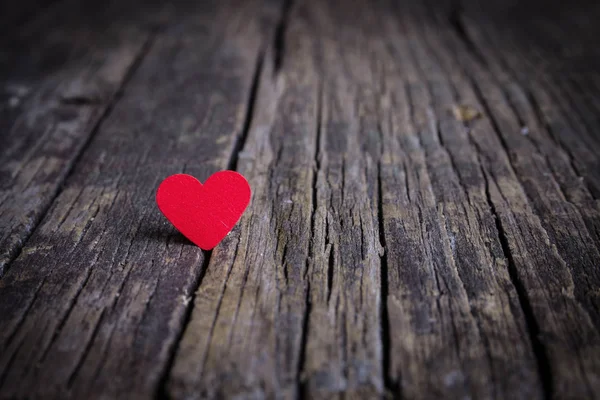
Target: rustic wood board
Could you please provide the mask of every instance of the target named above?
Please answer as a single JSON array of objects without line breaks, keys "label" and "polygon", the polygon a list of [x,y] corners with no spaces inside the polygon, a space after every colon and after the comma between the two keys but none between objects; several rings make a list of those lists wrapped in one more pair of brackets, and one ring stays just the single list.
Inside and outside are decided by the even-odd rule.
[{"label": "rustic wood board", "polygon": [[[273,14],[252,4],[202,3],[203,8],[188,16],[183,15],[150,44],[136,75],[130,81],[110,115],[104,120],[46,216],[1,281],[2,350],[0,356],[2,397],[55,396],[93,397],[96,392],[111,397],[145,397],[154,392],[169,361],[170,350],[182,326],[189,294],[202,273],[204,254],[186,242],[169,227],[154,206],[153,197],[159,178],[184,170],[204,179],[212,172],[227,167],[239,136],[243,134],[245,116],[255,70],[259,64],[265,18]],[[179,260],[185,268],[175,266],[173,260]],[[231,15],[230,8],[238,9],[237,15]],[[31,381],[37,382],[32,391]]]},{"label": "rustic wood board", "polygon": [[3,89],[0,95],[0,136],[3,146],[0,158],[0,223],[4,229],[0,234],[0,277],[9,262],[15,257],[58,193],[61,185],[81,151],[85,147],[95,128],[112,103],[119,89],[131,74],[151,37],[150,24],[152,20],[151,15],[139,14],[133,24],[126,16],[135,9],[133,3],[126,7],[119,2],[103,3],[101,7],[84,7],[85,13],[77,8],[78,2],[61,3],[15,33],[3,38],[0,68],[0,84]]},{"label": "rustic wood board", "polygon": [[[53,5],[17,35],[43,56],[22,52],[14,67],[0,70],[5,87],[20,79],[30,90],[0,114],[6,148],[0,155],[2,177],[0,293],[0,398],[465,398],[568,399],[595,398],[600,389],[600,163],[598,54],[590,34],[600,7],[580,1],[575,8],[510,1],[483,2],[335,1],[227,0],[149,9],[142,16],[127,12],[137,7],[117,2],[88,21],[96,28],[76,43],[99,43],[79,51],[69,38],[75,31],[71,18],[55,19],[66,10],[78,15],[67,1]],[[248,178],[253,192],[251,205],[231,234],[210,253],[194,247],[165,221],[154,205],[154,191],[162,178],[183,171],[203,180],[219,169],[235,169]],[[50,59],[55,43],[75,56]],[[55,33],[57,39],[42,39],[46,31]],[[13,92],[1,99],[8,105]]]}]

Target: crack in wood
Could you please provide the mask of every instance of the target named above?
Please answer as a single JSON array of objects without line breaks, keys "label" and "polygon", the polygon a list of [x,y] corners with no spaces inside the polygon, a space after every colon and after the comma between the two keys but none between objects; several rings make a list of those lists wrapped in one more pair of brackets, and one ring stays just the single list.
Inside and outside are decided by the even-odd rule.
[{"label": "crack in wood", "polygon": [[328,254],[327,261],[327,303],[329,304],[333,290],[334,269],[335,263],[335,252],[336,248],[335,241],[332,240],[331,236],[332,232],[332,228],[330,224],[330,216],[329,211],[325,218],[325,229],[326,233],[325,242],[325,249]]},{"label": "crack in wood", "polygon": [[383,250],[380,255],[381,290],[380,299],[381,340],[382,346],[382,364],[383,380],[386,392],[391,395],[395,399],[402,399],[401,377],[392,377],[389,372],[390,368],[391,337],[389,317],[387,302],[389,295],[389,284],[388,279],[389,269],[387,257],[383,205],[383,183],[381,173],[382,166],[380,161],[378,164],[377,186],[378,196],[377,212],[378,218],[379,242]]},{"label": "crack in wood", "polygon": [[293,6],[294,0],[283,0],[283,3],[279,19],[276,26],[273,41],[273,47],[274,51],[273,54],[273,71],[274,75],[278,74],[283,66],[285,51],[285,44],[286,46],[285,37],[288,27],[289,17]]},{"label": "crack in wood", "polygon": [[171,348],[160,377],[156,385],[155,394],[155,400],[169,399],[170,397],[167,390],[167,383],[169,378],[169,374],[174,364],[181,342],[181,340],[191,320],[197,291],[201,284],[208,268],[212,254],[212,250],[202,250],[203,255],[203,259],[200,270],[201,272],[191,286],[194,290],[189,293],[189,297],[181,323],[179,325],[179,330],[176,334],[175,338],[172,343]]},{"label": "crack in wood", "polygon": [[498,237],[500,241],[504,255],[508,262],[508,270],[511,281],[517,293],[519,302],[524,315],[530,342],[534,353],[536,357],[538,369],[544,393],[544,397],[548,400],[553,399],[553,379],[547,350],[539,337],[540,333],[540,328],[525,288],[520,278],[516,265],[514,261],[503,225],[490,194],[489,185],[489,177],[482,165],[481,170],[483,174],[485,182],[485,191],[488,204],[495,220]]},{"label": "crack in wood", "polygon": [[308,277],[310,272],[310,266],[315,260],[316,256],[314,247],[315,245],[315,226],[318,203],[318,188],[319,174],[321,170],[320,158],[322,145],[322,128],[323,120],[322,113],[324,92],[323,83],[320,79],[318,86],[316,97],[315,135],[314,154],[313,159],[314,165],[312,169],[313,176],[312,183],[311,213],[310,228],[311,236],[308,243],[309,243],[308,257],[306,261],[304,279],[307,285],[306,290],[305,309],[303,315],[302,333],[300,341],[300,352],[297,369],[297,375],[296,379],[298,388],[297,392],[299,399],[306,398],[306,388],[302,378],[302,373],[305,365],[306,349],[308,341],[309,324],[310,320],[312,306],[310,297],[311,291],[311,281]]},{"label": "crack in wood", "polygon": [[247,106],[243,124],[241,131],[236,137],[230,158],[227,164],[227,169],[235,171],[237,170],[239,157],[243,149],[251,127],[255,112],[255,108],[263,69],[266,56],[266,50],[261,48],[257,57],[248,97],[246,104]]},{"label": "crack in wood", "polygon": [[300,341],[300,353],[298,359],[296,382],[297,388],[297,395],[299,399],[307,398],[307,389],[302,375],[306,356],[306,351],[308,334],[310,327],[310,317],[312,309],[312,304],[310,299],[311,285],[310,280],[307,280],[306,296],[305,303],[305,309],[303,314],[302,333]]},{"label": "crack in wood", "polygon": [[101,98],[97,98],[82,96],[74,96],[66,97],[60,97],[60,104],[66,106],[84,107],[101,105],[103,103]]}]

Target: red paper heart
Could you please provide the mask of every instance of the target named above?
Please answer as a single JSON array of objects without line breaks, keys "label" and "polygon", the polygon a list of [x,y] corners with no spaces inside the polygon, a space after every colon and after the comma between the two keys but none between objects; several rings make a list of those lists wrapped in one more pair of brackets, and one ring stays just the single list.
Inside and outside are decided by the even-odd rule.
[{"label": "red paper heart", "polygon": [[239,220],[250,201],[251,191],[247,180],[239,173],[232,171],[220,171],[209,177],[204,184],[192,176],[185,174],[176,174],[168,177],[160,185],[157,190],[156,201],[160,210],[173,225],[186,237],[202,249],[209,250],[215,247],[231,230]]}]

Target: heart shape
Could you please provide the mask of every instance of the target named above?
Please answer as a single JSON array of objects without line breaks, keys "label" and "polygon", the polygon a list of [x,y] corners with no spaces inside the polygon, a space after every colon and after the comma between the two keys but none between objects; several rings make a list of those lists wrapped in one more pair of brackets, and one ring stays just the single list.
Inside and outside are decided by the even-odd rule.
[{"label": "heart shape", "polygon": [[196,245],[205,250],[209,250],[215,247],[231,230],[239,220],[249,203],[251,194],[251,189],[246,179],[240,174],[234,171],[220,171],[210,176],[203,184],[193,176],[185,174],[177,174],[167,177],[158,187],[156,197],[157,206],[165,216],[179,231]]}]

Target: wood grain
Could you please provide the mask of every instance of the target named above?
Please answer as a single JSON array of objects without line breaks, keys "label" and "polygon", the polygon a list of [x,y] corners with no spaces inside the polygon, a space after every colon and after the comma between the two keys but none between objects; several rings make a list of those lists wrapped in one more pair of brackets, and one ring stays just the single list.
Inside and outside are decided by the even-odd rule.
[{"label": "wood grain", "polygon": [[[32,51],[7,44],[4,57],[16,61],[0,66],[2,131],[0,219],[1,235],[0,325],[0,398],[217,398],[594,399],[600,391],[600,168],[598,53],[593,39],[600,7],[580,0],[571,7],[556,1],[411,1],[227,0],[144,8],[132,2],[115,2],[90,14],[68,1],[56,3],[10,35]],[[234,230],[210,253],[194,247],[165,221],[154,205],[155,187],[169,174],[186,171],[202,180],[220,169],[236,169],[248,179],[253,192],[251,204]],[[474,118],[457,117],[456,107],[475,110]]]},{"label": "wood grain", "polygon": [[186,171],[204,180],[211,172],[227,167],[238,136],[242,134],[247,101],[261,46],[261,10],[250,6],[239,7],[237,16],[228,11],[237,4],[202,4],[202,18],[183,17],[152,43],[136,74],[126,86],[117,105],[105,120],[50,210],[0,284],[0,316],[3,328],[0,343],[1,397],[93,397],[100,393],[107,397],[144,398],[155,394],[184,320],[189,297],[201,276],[205,255],[174,232],[155,208],[153,196],[160,179],[172,173]]},{"label": "wood grain", "polygon": [[[392,348],[397,350],[391,354],[392,379],[402,383],[403,392],[410,398],[430,398],[448,394],[455,399],[466,396],[479,397],[541,398],[542,394],[534,355],[528,338],[521,333],[527,330],[517,291],[511,282],[509,267],[486,192],[487,184],[476,149],[469,139],[468,131],[450,112],[453,104],[463,104],[454,97],[452,85],[437,66],[436,56],[422,39],[413,43],[398,40],[392,45],[391,54],[396,59],[405,54],[405,62],[398,66],[390,65],[392,78],[400,83],[388,95],[387,150],[382,160],[382,182],[393,182],[394,166],[402,162],[405,173],[396,184],[383,185],[391,196],[383,197],[383,212],[387,237],[392,238],[388,259],[390,326],[413,332],[391,337]],[[408,18],[400,27],[419,37],[420,28]],[[411,366],[405,373],[405,365]]]},{"label": "wood grain", "polygon": [[[18,254],[24,242],[32,232],[58,193],[61,185],[104,114],[108,110],[118,91],[142,55],[151,35],[143,16],[132,24],[123,20],[124,7],[110,2],[100,9],[92,7],[83,16],[75,11],[71,2],[48,12],[12,36],[3,40],[2,65],[0,69],[0,84],[3,88],[0,100],[0,122],[3,147],[0,157],[0,225],[4,228],[0,236],[0,277],[9,262]],[[74,15],[79,16],[78,20],[72,21]]]}]

